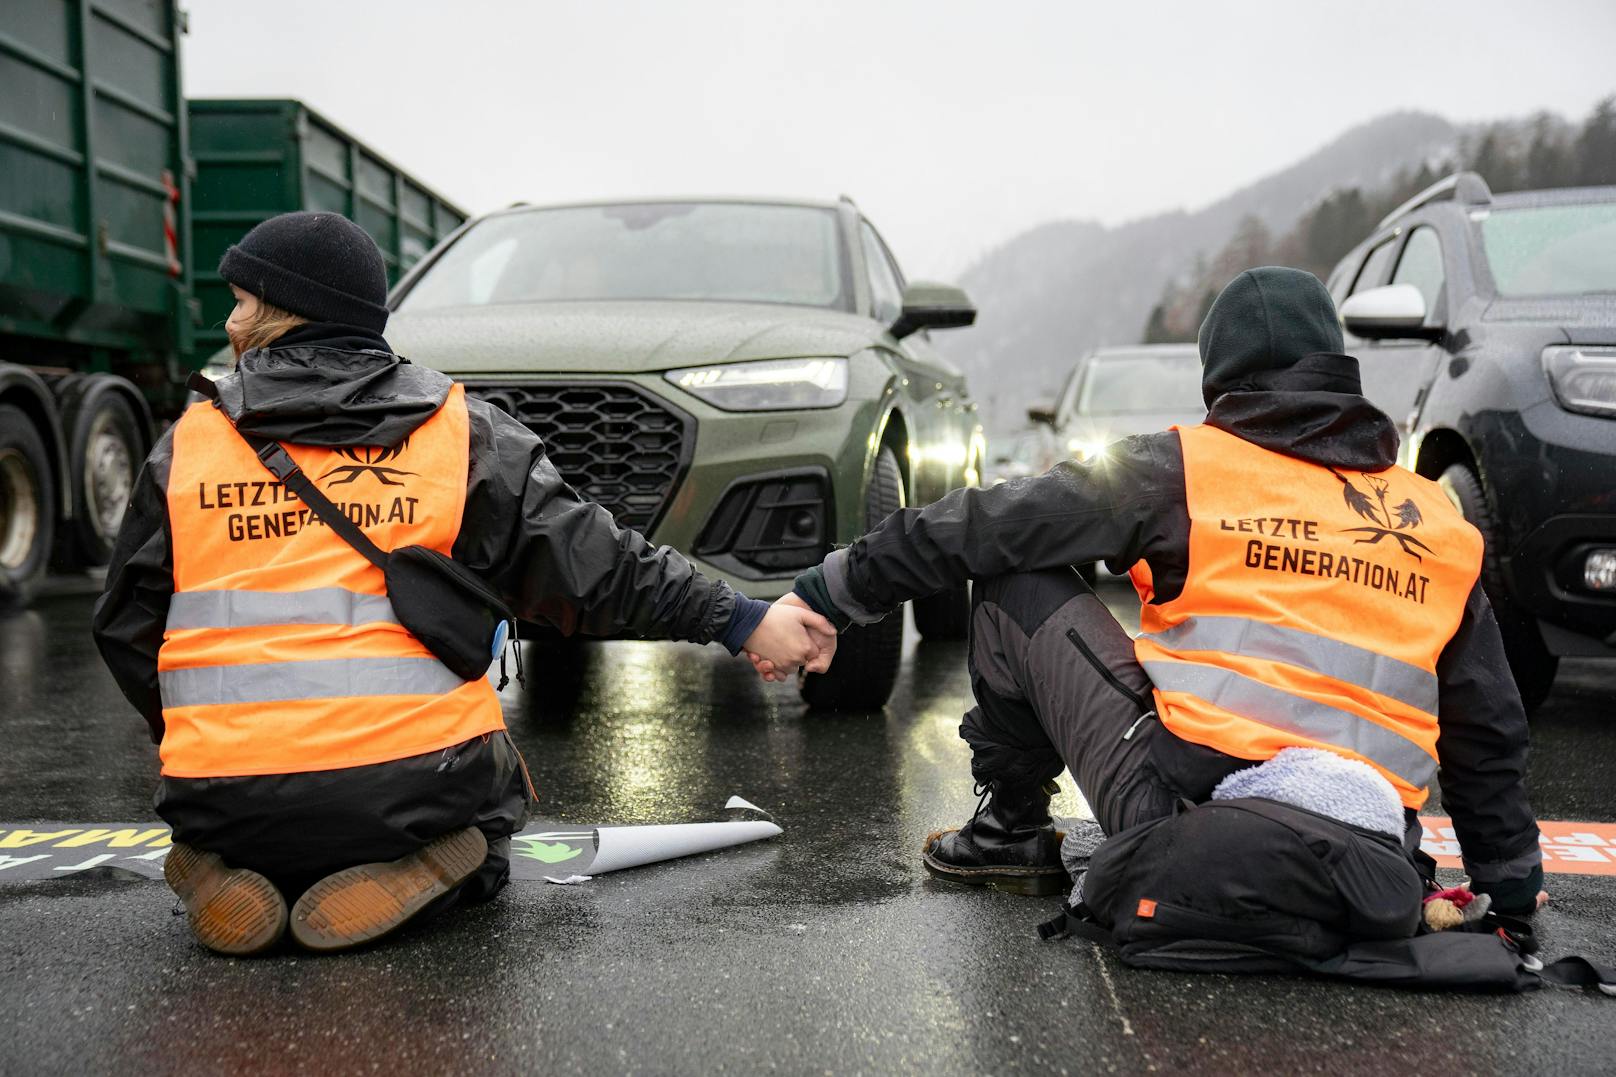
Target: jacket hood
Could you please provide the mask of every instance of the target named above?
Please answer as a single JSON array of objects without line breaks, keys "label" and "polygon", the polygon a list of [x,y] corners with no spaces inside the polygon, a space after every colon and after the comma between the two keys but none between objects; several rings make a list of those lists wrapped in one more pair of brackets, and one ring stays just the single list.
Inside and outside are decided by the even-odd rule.
[{"label": "jacket hood", "polygon": [[514,303],[412,311],[407,302],[393,315],[388,335],[418,363],[458,374],[529,374],[541,372],[641,373],[726,362],[811,357],[847,356],[878,343],[885,329],[876,322],[850,313],[799,306],[691,301],[621,301]]},{"label": "jacket hood", "polygon": [[220,406],[241,431],[292,443],[325,446],[376,445],[397,445],[441,407],[453,382],[442,373],[412,364],[389,351],[380,336],[372,338],[381,347],[358,350],[331,346],[329,342],[355,343],[352,337],[319,334],[304,327],[297,342],[246,352],[239,361],[235,372],[218,380]]},{"label": "jacket hood", "polygon": [[[1199,332],[1198,342],[1203,369],[1203,397],[1209,408],[1225,392],[1267,388],[1261,382],[1263,374],[1289,369],[1305,356],[1342,353],[1343,338],[1333,301],[1324,286],[1311,273],[1282,267],[1263,267],[1243,272],[1224,288],[1208,312]],[[1336,385],[1337,391],[1359,392],[1355,362],[1351,372],[1352,386]]]},{"label": "jacket hood", "polygon": [[1343,338],[1334,304],[1327,290],[1312,274],[1289,268],[1265,267],[1243,272],[1219,294],[1200,329],[1199,344],[1203,367],[1203,396],[1209,406],[1208,423],[1262,447],[1322,465],[1365,471],[1380,471],[1395,464],[1400,441],[1394,422],[1363,396],[1358,360],[1341,352]]}]

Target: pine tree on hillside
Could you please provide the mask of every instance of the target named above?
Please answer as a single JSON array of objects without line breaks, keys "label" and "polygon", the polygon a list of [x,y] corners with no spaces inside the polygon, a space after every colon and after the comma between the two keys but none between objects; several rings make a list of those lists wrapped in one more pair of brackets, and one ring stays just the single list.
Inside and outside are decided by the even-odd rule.
[{"label": "pine tree on hillside", "polygon": [[1516,164],[1508,150],[1495,126],[1489,126],[1471,156],[1470,169],[1480,174],[1493,192],[1503,192],[1521,189]]},{"label": "pine tree on hillside", "polygon": [[1547,113],[1539,113],[1532,121],[1532,138],[1525,165],[1525,184],[1528,189],[1547,189],[1565,186],[1577,182],[1572,170],[1573,156],[1557,118]]},{"label": "pine tree on hillside", "polygon": [[1616,183],[1616,97],[1608,97],[1598,103],[1577,137],[1575,145],[1575,182],[1580,185],[1590,186]]},{"label": "pine tree on hillside", "polygon": [[1143,338],[1143,343],[1150,344],[1170,343],[1175,341],[1175,336],[1166,324],[1165,301],[1156,304],[1152,309],[1148,318]]}]

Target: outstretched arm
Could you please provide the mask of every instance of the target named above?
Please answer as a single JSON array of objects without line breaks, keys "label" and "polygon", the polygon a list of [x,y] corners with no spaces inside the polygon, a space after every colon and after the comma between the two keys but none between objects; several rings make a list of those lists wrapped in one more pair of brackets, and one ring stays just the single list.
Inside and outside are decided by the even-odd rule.
[{"label": "outstretched arm", "polygon": [[1174,545],[1166,534],[1176,516],[1184,517],[1182,458],[1175,433],[1127,438],[1109,447],[1106,454],[1087,463],[1063,462],[1043,476],[1014,480],[987,489],[960,489],[923,508],[899,510],[850,547],[833,552],[821,566],[799,577],[796,593],[839,625],[874,622],[907,601],[954,587],[969,579],[1104,560],[1119,570]]}]

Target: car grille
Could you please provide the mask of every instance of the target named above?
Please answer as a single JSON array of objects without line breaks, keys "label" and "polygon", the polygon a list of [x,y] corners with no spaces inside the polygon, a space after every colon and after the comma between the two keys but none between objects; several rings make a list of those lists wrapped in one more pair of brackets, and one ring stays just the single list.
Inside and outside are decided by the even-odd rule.
[{"label": "car grille", "polygon": [[610,511],[619,525],[647,533],[658,522],[687,466],[693,441],[694,423],[690,417],[654,395],[625,383],[540,381],[519,383],[466,382],[466,392],[503,410],[541,437],[549,459],[564,479],[585,498],[597,502]]}]

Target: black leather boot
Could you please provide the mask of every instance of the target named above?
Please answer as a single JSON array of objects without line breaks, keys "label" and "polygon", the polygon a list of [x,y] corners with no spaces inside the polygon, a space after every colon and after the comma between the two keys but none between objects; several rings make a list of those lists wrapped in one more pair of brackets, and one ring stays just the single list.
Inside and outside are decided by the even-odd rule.
[{"label": "black leather boot", "polygon": [[940,879],[1020,894],[1051,895],[1068,889],[1071,883],[1061,864],[1059,850],[1062,834],[1056,830],[1049,812],[1050,799],[1060,788],[1053,782],[1012,784],[995,780],[984,789],[976,813],[968,823],[956,830],[938,831],[928,835],[922,857],[928,872]]}]

